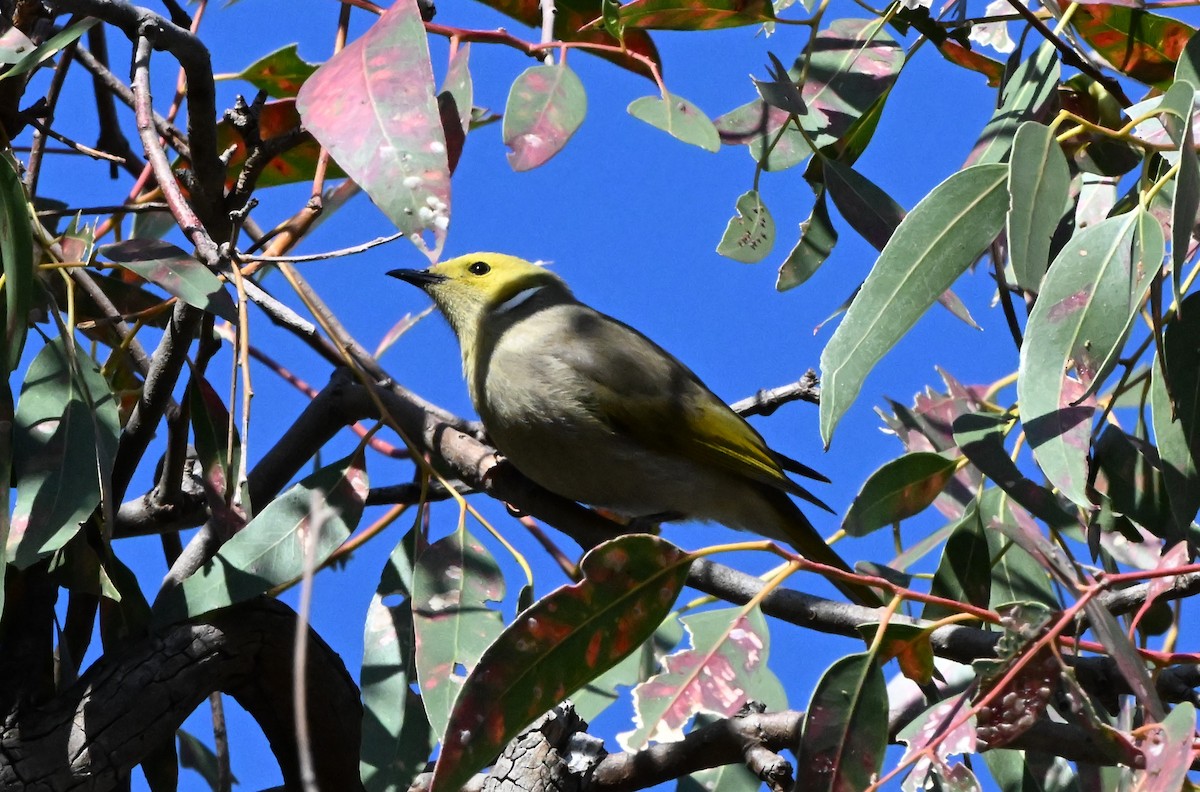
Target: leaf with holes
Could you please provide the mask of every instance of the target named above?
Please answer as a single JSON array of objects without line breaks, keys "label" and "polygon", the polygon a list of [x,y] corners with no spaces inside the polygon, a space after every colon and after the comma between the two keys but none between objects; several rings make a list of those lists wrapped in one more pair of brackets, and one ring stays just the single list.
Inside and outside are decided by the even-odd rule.
[{"label": "leaf with holes", "polygon": [[305,126],[353,180],[362,187],[384,214],[432,260],[436,260],[445,242],[450,216],[450,176],[446,141],[434,92],[427,36],[416,0],[400,0],[383,13],[367,32],[330,59],[307,80],[297,96],[297,106]]},{"label": "leaf with holes", "polygon": [[740,608],[726,608],[694,614],[680,618],[690,637],[691,648],[676,652],[664,658],[662,671],[636,687],[633,693],[637,729],[618,735],[617,740],[625,751],[638,751],[651,742],[675,742],[684,738],[684,726],[701,712],[731,718],[749,700],[761,701],[772,711],[786,710],[786,695],[780,682],[767,666],[769,651],[769,633],[764,615],[756,608],[743,615]]},{"label": "leaf with holes", "polygon": [[730,219],[723,235],[716,249],[717,253],[743,263],[755,263],[768,256],[774,244],[775,230],[773,218],[756,190],[752,190],[739,197],[736,203],[736,215]]},{"label": "leaf with holes", "polygon": [[634,100],[628,107],[629,114],[685,142],[715,153],[720,147],[719,137],[715,126],[695,105],[685,99],[668,93],[666,97],[648,96]]},{"label": "leaf with holes", "polygon": [[445,732],[452,708],[467,674],[473,670],[482,654],[501,634],[504,624],[501,613],[488,605],[503,601],[505,593],[504,579],[494,559],[475,537],[463,530],[451,534],[429,546],[418,558],[413,579],[413,623],[416,641],[416,672],[427,715],[434,733],[440,735]]},{"label": "leaf with holes", "polygon": [[103,246],[98,251],[100,255],[156,285],[190,305],[232,322],[237,322],[237,309],[232,299],[225,290],[223,282],[199,261],[171,243],[148,239],[132,239]]},{"label": "leaf with holes", "polygon": [[526,171],[542,165],[561,150],[581,125],[586,115],[587,101],[583,85],[576,74],[563,63],[550,66],[534,66],[519,75],[510,90],[504,115],[502,136],[505,144],[512,150],[508,155],[508,162],[515,172]]},{"label": "leaf with holes", "polygon": [[153,622],[160,626],[195,617],[294,583],[303,575],[307,557],[317,567],[344,542],[361,516],[369,485],[360,451],[314,472],[263,508],[244,528],[222,545],[212,560],[178,586],[164,590],[154,605]]},{"label": "leaf with holes", "polygon": [[431,792],[456,790],[495,757],[500,749],[538,716],[637,649],[650,636],[668,614],[685,581],[693,557],[661,539],[634,533],[606,542],[591,550],[581,561],[582,581],[557,589],[521,613],[482,657],[464,684],[451,715],[431,784]]}]

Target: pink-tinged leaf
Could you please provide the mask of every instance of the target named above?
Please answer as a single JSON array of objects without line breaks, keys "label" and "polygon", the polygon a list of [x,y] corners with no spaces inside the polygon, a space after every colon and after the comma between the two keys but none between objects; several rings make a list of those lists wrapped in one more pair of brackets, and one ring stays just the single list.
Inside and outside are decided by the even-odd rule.
[{"label": "pink-tinged leaf", "polygon": [[[399,0],[362,36],[325,63],[305,83],[296,100],[304,124],[352,179],[363,188],[385,215],[434,261],[444,245],[450,217],[450,177],[446,141],[436,100],[426,34],[416,0]],[[432,246],[423,238],[426,231],[433,236]]]},{"label": "pink-tinged leaf", "polygon": [[522,612],[482,657],[465,682],[451,715],[431,784],[431,792],[455,791],[497,755],[501,748],[537,717],[637,649],[656,629],[669,612],[686,579],[693,557],[657,537],[635,534],[620,537],[593,548],[581,561],[582,581],[556,590]]},{"label": "pink-tinged leaf", "polygon": [[36,46],[33,41],[29,38],[15,26],[10,26],[0,37],[0,64],[12,64],[18,62],[26,55],[34,50]]},{"label": "pink-tinged leaf", "polygon": [[560,151],[581,125],[586,114],[587,102],[583,85],[575,73],[562,62],[556,65],[531,67],[521,74],[513,84],[509,94],[503,121],[503,140],[512,150],[508,155],[510,166],[517,172],[533,169],[543,164]]},{"label": "pink-tinged leaf", "polygon": [[[1133,268],[1133,231],[1142,209],[1102,221],[1076,234],[1055,259],[1042,282],[1039,296],[1030,315],[1021,352],[1017,387],[1020,415],[1034,455],[1047,478],[1071,501],[1087,509],[1094,507],[1087,494],[1089,445],[1095,404],[1090,397],[1111,369],[1131,326],[1130,318],[1139,309],[1150,279]],[[1074,369],[1079,379],[1067,375]]]},{"label": "pink-tinged leaf", "polygon": [[868,478],[850,506],[841,528],[852,536],[863,536],[876,530],[917,514],[929,506],[950,480],[957,466],[957,461],[935,453],[918,452],[905,455],[884,464]]},{"label": "pink-tinged leaf", "polygon": [[829,792],[867,788],[876,777],[881,767],[888,740],[888,704],[886,684],[882,672],[870,654],[860,653],[840,658],[823,674],[815,689],[805,716],[797,760],[796,788],[812,792]]},{"label": "pink-tinged leaf", "polygon": [[[1149,13],[1140,8],[1130,8],[1113,4],[1078,4],[1071,19],[1071,26],[1117,70],[1146,84],[1165,89],[1173,81],[1176,64],[1188,40],[1197,30],[1174,19]],[[1060,6],[1064,9],[1071,3],[1060,0]]]},{"label": "pink-tinged leaf", "polygon": [[42,348],[30,364],[22,384],[14,420],[12,443],[12,473],[17,493],[6,546],[8,561],[23,569],[66,544],[101,501],[103,481],[110,476],[120,428],[115,399],[94,361],[84,355],[78,345],[69,345],[58,337]]},{"label": "pink-tinged leaf", "polygon": [[236,426],[230,421],[230,415],[221,398],[207,380],[193,370],[184,398],[189,410],[193,428],[195,449],[200,462],[206,492],[223,504],[238,473],[242,449]]},{"label": "pink-tinged leaf", "polygon": [[297,44],[293,43],[264,56],[249,66],[235,77],[247,81],[273,98],[287,98],[295,96],[303,84],[318,68],[317,64],[308,63],[299,57]]},{"label": "pink-tinged leaf", "polygon": [[975,753],[976,743],[975,717],[971,716],[955,728],[949,728],[959,721],[968,708],[967,693],[961,693],[932,706],[901,730],[897,741],[907,744],[907,748],[900,762],[906,762],[913,756],[932,746],[938,762],[933,762],[927,757],[922,757],[912,764],[912,770],[906,786],[911,783],[914,789],[925,789],[927,781],[937,764],[948,765],[950,757],[956,754]]},{"label": "pink-tinged leaf", "polygon": [[628,28],[678,30],[709,30],[736,27],[773,21],[775,17],[771,0],[634,0],[619,7],[618,17],[621,24]]},{"label": "pink-tinged leaf", "polygon": [[[593,27],[592,23],[603,15],[603,0],[556,0],[553,29],[554,38],[561,41],[602,44],[614,49],[596,50],[581,48],[583,52],[590,52],[635,73],[653,79],[653,74],[644,61],[652,62],[661,68],[661,61],[653,41],[645,30],[627,29],[621,41],[603,29]],[[481,0],[487,5],[532,27],[541,27],[541,0]]]},{"label": "pink-tinged leaf", "polygon": [[477,539],[464,530],[450,534],[427,548],[418,558],[413,577],[413,623],[416,640],[416,672],[429,722],[435,734],[445,733],[452,707],[467,675],[475,666],[485,649],[499,637],[504,627],[502,615],[488,604],[503,601],[505,593],[504,577],[491,555]]},{"label": "pink-tinged leaf", "polygon": [[690,637],[691,648],[668,655],[663,662],[664,670],[633,689],[636,730],[618,735],[618,741],[626,752],[640,750],[650,742],[673,742],[683,739],[685,725],[701,712],[727,718],[736,714],[748,700],[763,702],[771,711],[786,707],[786,697],[781,684],[767,666],[769,650],[769,633],[765,619],[757,608],[744,615],[735,607],[689,615],[681,619]]},{"label": "pink-tinged leaf", "polygon": [[431,305],[417,314],[405,314],[381,339],[373,355],[375,358],[379,358],[409,330],[426,317],[434,310],[435,306]]},{"label": "pink-tinged leaf", "polygon": [[100,247],[99,254],[142,277],[192,306],[206,311],[231,322],[237,322],[237,309],[232,299],[224,289],[224,283],[199,261],[172,244],[163,241],[144,239],[131,239]]},{"label": "pink-tinged leaf", "polygon": [[164,625],[203,614],[292,584],[302,577],[307,560],[317,567],[343,544],[360,519],[369,487],[361,450],[313,473],[268,504],[240,531],[223,545],[212,560],[178,586],[164,590],[154,604],[153,623]]},{"label": "pink-tinged leaf", "polygon": [[1190,702],[1184,702],[1175,706],[1169,715],[1156,726],[1150,725],[1143,727],[1146,736],[1141,745],[1145,761],[1145,768],[1136,772],[1134,780],[1136,788],[1145,792],[1172,792],[1187,788],[1187,776],[1195,756],[1194,745],[1196,737],[1196,707]]}]

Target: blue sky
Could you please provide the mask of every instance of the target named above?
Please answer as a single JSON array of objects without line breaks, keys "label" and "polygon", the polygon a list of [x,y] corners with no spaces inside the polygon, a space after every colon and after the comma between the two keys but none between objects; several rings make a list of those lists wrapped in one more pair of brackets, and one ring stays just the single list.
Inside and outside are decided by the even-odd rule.
[{"label": "blue sky", "polygon": [[[582,299],[643,331],[692,367],[719,395],[731,401],[794,379],[817,362],[833,325],[815,336],[812,330],[845,300],[873,263],[876,252],[839,220],[840,244],[816,277],[794,291],[775,292],[775,271],[793,244],[813,197],[798,168],[764,176],[761,190],[779,228],[776,248],[764,263],[748,266],[719,257],[714,250],[738,196],[752,185],[753,161],[740,146],[713,154],[683,144],[627,115],[629,101],[655,92],[653,84],[579,51],[568,56],[588,92],[588,118],[563,153],[538,170],[518,175],[507,166],[498,123],[472,134],[455,177],[447,255],[492,249],[551,262]],[[869,472],[902,451],[871,410],[887,396],[906,404],[925,385],[939,385],[936,364],[966,383],[991,382],[1015,368],[1016,356],[999,311],[989,307],[993,283],[983,270],[955,287],[983,329],[975,331],[936,307],[878,368],[824,454],[817,433],[817,408],[796,403],[754,423],[774,447],[828,474],[834,482],[816,493],[842,514]],[[902,73],[872,145],[857,167],[907,209],[962,164],[996,100],[981,76],[947,64],[932,47],[924,47]],[[668,87],[714,117],[754,97],[749,75],[764,77],[768,50],[788,63],[802,48],[807,29],[782,27],[769,39],[752,28],[698,34],[656,33]],[[296,41],[306,60],[322,61],[331,49],[337,4],[248,1],[210,11],[202,30],[218,72],[236,72],[264,53]],[[428,301],[420,292],[383,276],[389,268],[423,266],[424,256],[402,241],[353,258],[302,265],[304,273],[368,349],[403,313],[423,310]],[[343,570],[322,572],[317,579],[313,623],[357,677],[363,617],[384,561],[403,529],[398,525],[356,554]],[[387,352],[382,362],[402,383],[456,413],[471,414],[452,334],[436,316],[418,326]],[[794,707],[802,708],[822,668],[857,645],[779,624],[773,631],[773,669],[784,681]],[[262,369],[256,369],[251,457],[256,460],[303,407],[306,399]],[[296,252],[311,253],[355,244],[394,230],[364,196],[358,198],[319,228]],[[533,62],[511,49],[475,44],[471,61],[477,103],[501,112],[511,80]],[[60,158],[51,161],[41,181],[44,195],[108,202],[114,194],[105,166]],[[234,772],[247,790],[280,782],[258,729],[230,703]],[[328,377],[328,366],[252,312],[251,338],[318,388]],[[442,24],[484,28],[503,26],[532,39],[536,34],[476,3],[444,3],[437,20]],[[123,541],[117,548],[151,595],[165,569],[158,540]],[[539,594],[563,581],[500,506],[488,503],[484,513],[513,536],[539,569]],[[307,185],[266,191],[257,218],[264,227],[294,212],[307,197]],[[663,535],[687,548],[746,538],[721,527],[667,526]],[[891,537],[882,534],[838,545],[847,560],[890,560]],[[411,467],[375,456],[367,462],[373,484],[408,481]],[[164,109],[175,77],[167,55],[154,55],[156,106]],[[607,736],[628,728],[628,711],[620,708],[599,722],[593,732]],[[913,519],[904,532],[909,543],[942,523],[937,515]],[[451,531],[458,514],[453,504],[434,507],[434,531]],[[220,109],[251,87],[238,81],[219,84]],[[831,0],[827,19],[864,14],[849,0]],[[325,462],[344,454],[356,441],[346,432],[324,455]],[[520,577],[501,549],[491,542],[515,593]],[[772,566],[769,557],[727,559],[755,572]],[[445,71],[446,42],[431,42],[435,74]],[[186,727],[208,740],[208,713],[202,709]],[[819,593],[832,590],[816,577],[802,576],[793,585]],[[837,529],[838,517],[809,512],[825,535]],[[88,85],[80,72],[67,86],[85,102]],[[352,34],[360,34],[372,17],[355,11]],[[183,775],[181,789],[201,788],[198,776]],[[270,278],[267,285],[285,296],[282,278]],[[113,54],[114,72],[123,73],[122,54]],[[110,47],[125,51],[110,30]]]}]

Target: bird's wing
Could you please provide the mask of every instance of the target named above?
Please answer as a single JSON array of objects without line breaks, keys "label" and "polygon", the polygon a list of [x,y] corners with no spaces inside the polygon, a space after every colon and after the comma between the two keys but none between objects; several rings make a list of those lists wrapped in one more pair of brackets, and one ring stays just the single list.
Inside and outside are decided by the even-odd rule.
[{"label": "bird's wing", "polygon": [[596,398],[590,406],[596,416],[615,431],[668,456],[676,456],[719,467],[733,474],[744,476],[793,494],[828,510],[825,504],[785,475],[776,457],[756,431],[706,387],[690,369],[633,328],[585,307],[572,321],[572,333],[564,334],[555,351],[573,371],[589,379]]}]

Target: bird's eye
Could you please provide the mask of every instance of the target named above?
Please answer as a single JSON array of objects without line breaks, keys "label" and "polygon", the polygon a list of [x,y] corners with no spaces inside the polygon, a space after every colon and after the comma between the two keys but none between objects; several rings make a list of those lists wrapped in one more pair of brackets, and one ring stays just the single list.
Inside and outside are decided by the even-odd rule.
[{"label": "bird's eye", "polygon": [[479,276],[485,275],[490,271],[490,267],[486,262],[480,261],[476,261],[468,266],[468,270],[471,274]]}]

